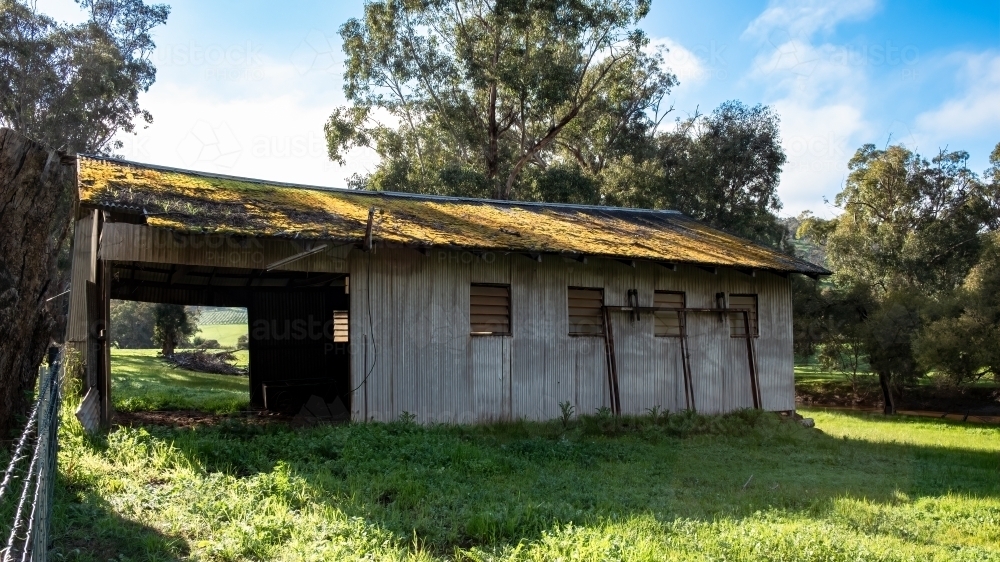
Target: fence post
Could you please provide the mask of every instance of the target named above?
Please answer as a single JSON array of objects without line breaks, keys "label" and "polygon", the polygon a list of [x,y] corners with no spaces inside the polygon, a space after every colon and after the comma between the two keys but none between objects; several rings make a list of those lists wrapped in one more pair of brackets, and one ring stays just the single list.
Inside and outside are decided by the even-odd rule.
[{"label": "fence post", "polygon": [[50,348],[49,371],[45,389],[40,388],[40,398],[46,402],[45,409],[46,416],[39,420],[38,445],[41,452],[38,482],[35,497],[35,518],[32,524],[34,531],[28,539],[31,544],[25,544],[25,549],[30,549],[32,562],[42,562],[47,560],[52,503],[57,465],[58,432],[61,398],[60,393],[64,360],[62,348]]}]

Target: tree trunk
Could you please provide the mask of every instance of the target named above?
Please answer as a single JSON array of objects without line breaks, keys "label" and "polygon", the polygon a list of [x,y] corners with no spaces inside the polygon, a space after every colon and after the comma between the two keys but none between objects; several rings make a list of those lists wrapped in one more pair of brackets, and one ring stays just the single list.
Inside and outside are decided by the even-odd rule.
[{"label": "tree trunk", "polygon": [[162,344],[161,349],[161,354],[166,357],[173,356],[176,346],[173,337],[165,337]]},{"label": "tree trunk", "polygon": [[38,370],[46,350],[65,322],[65,298],[46,300],[64,290],[69,268],[59,271],[59,255],[66,249],[73,210],[76,204],[75,160],[27,139],[8,129],[0,129],[0,438],[8,438],[27,413]]},{"label": "tree trunk", "polygon": [[891,381],[889,376],[879,372],[879,380],[884,398],[884,414],[888,415],[892,415],[896,414],[896,406],[892,391]]}]

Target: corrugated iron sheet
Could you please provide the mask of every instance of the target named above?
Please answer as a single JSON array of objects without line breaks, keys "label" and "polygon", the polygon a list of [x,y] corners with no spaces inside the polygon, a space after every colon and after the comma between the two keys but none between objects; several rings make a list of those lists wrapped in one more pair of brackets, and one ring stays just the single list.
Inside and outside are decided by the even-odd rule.
[{"label": "corrugated iron sheet", "polygon": [[[487,260],[457,252],[442,252],[424,256],[412,250],[380,250],[373,254],[357,253],[351,255],[351,334],[359,344],[353,353],[354,418],[389,421],[408,411],[421,422],[470,422],[503,419],[550,419],[560,415],[559,402],[570,402],[580,414],[611,406],[603,337],[569,337],[567,290],[571,286],[604,288],[606,305],[627,305],[627,291],[637,289],[640,306],[653,306],[654,290],[684,291],[690,308],[713,308],[717,292],[758,294],[761,337],[754,339],[763,409],[794,410],[790,280],[763,272],[753,277],[733,271],[713,275],[695,267],[679,267],[677,273],[649,263],[633,268],[612,260],[592,260],[586,265],[570,259],[545,258],[541,264],[518,255],[498,255]],[[622,413],[640,415],[655,407],[676,412],[686,408],[680,338],[654,336],[653,314],[610,313],[615,337]],[[698,412],[715,413],[753,406],[745,339],[730,337],[728,315],[701,313],[688,315],[692,379]],[[512,336],[470,336],[469,289],[471,283],[510,283]],[[370,290],[371,321],[368,314]]]},{"label": "corrugated iron sheet", "polygon": [[300,382],[304,392],[289,407],[293,413],[313,394],[319,395],[325,403],[332,403],[339,397],[346,407],[350,405],[350,345],[333,342],[333,314],[335,310],[344,310],[349,306],[347,296],[340,291],[322,289],[290,291],[260,289],[251,294],[248,310],[251,403],[258,407],[264,406],[263,384]]},{"label": "corrugated iron sheet", "polygon": [[373,224],[374,237],[380,244],[546,253],[562,253],[751,268],[827,275],[826,269],[705,226],[677,212],[568,205],[491,201],[394,193],[312,188],[168,169],[114,160],[80,157],[78,166],[81,204],[115,210],[127,209],[144,214],[147,225],[183,232],[330,240],[345,243],[363,243],[367,231],[369,209],[378,208]]}]

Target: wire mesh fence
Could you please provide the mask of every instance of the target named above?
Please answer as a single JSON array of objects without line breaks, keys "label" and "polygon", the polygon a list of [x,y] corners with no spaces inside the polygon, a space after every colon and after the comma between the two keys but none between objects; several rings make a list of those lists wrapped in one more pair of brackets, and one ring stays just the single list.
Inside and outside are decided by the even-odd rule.
[{"label": "wire mesh fence", "polygon": [[61,383],[65,372],[62,349],[53,347],[50,351],[48,364],[40,368],[36,399],[22,434],[17,440],[0,485],[0,504],[6,517],[0,524],[0,529],[7,532],[6,541],[0,553],[2,562],[14,562],[43,561],[47,559],[50,519],[55,479]]}]

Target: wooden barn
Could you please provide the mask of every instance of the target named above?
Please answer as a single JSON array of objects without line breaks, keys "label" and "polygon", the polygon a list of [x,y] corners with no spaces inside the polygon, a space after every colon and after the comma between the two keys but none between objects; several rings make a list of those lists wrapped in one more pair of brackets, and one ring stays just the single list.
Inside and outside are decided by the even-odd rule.
[{"label": "wooden barn", "polygon": [[620,414],[641,414],[654,407],[712,413],[751,407],[780,411],[794,409],[791,274],[826,275],[825,269],[716,230],[673,211],[497,201],[395,193],[316,188],[207,174],[83,156],[77,160],[80,203],[75,231],[68,341],[83,354],[89,405],[104,424],[110,417],[110,355],[107,335],[110,299],[248,308],[251,402],[254,407],[290,411],[320,403],[333,417],[387,421],[409,412],[421,423],[556,418],[564,401],[586,414],[603,407]]}]

